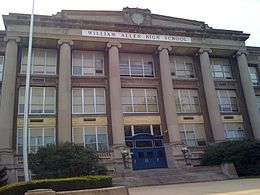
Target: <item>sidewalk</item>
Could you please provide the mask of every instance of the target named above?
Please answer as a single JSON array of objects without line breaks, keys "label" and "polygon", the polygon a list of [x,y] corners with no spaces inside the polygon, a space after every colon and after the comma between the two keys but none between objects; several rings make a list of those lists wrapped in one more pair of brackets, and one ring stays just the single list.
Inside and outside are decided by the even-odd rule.
[{"label": "sidewalk", "polygon": [[260,195],[260,178],[258,179],[242,179],[230,180],[210,182],[194,183],[178,184],[168,185],[152,186],[132,188],[129,188],[130,195]]}]

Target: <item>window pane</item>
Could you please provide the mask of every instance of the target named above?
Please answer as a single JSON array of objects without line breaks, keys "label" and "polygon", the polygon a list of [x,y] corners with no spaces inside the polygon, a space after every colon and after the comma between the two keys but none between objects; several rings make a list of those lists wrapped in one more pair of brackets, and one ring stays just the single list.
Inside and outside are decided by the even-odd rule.
[{"label": "window pane", "polygon": [[83,144],[84,143],[83,134],[83,127],[73,127],[73,143],[79,144]]},{"label": "window pane", "polygon": [[44,145],[48,144],[52,144],[55,143],[54,136],[54,128],[46,128],[45,126],[44,131]]},{"label": "window pane", "polygon": [[32,94],[31,105],[30,109],[31,113],[43,113],[43,88],[32,88],[31,91]]},{"label": "window pane", "polygon": [[24,113],[24,109],[25,95],[25,88],[23,87],[22,86],[19,90],[19,98],[18,113],[20,114]]},{"label": "window pane", "polygon": [[82,89],[80,88],[75,88],[73,89],[72,90],[73,97],[72,100],[73,100],[72,105],[73,103],[72,107],[73,113],[83,113],[82,106]]},{"label": "window pane", "polygon": [[140,133],[144,133],[151,134],[150,125],[144,125],[140,126],[136,125],[135,127],[134,125],[134,133],[135,135]]},{"label": "window pane", "polygon": [[125,136],[132,136],[131,126],[124,126],[124,130]]}]

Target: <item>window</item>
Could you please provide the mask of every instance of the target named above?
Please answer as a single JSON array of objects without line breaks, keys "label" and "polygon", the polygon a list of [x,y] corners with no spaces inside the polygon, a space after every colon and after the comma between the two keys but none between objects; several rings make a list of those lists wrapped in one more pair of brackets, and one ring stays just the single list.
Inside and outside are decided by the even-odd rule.
[{"label": "window", "polygon": [[220,58],[212,58],[210,59],[211,63],[211,70],[213,78],[218,79],[232,79],[232,74],[230,64],[228,59]]},{"label": "window", "polygon": [[0,54],[0,80],[1,82],[3,78],[3,74],[4,62],[4,56],[1,56]]},{"label": "window", "polygon": [[259,84],[259,79],[257,71],[257,68],[252,66],[247,68],[249,68],[249,71],[251,79],[253,86],[258,86]]},{"label": "window", "polygon": [[257,107],[259,114],[260,112],[260,96],[258,95],[256,97]]},{"label": "window", "polygon": [[154,77],[154,66],[153,59],[152,55],[147,55],[131,54],[127,54],[124,53],[120,54],[120,74],[121,76],[140,77]]},{"label": "window", "polygon": [[159,124],[154,124],[152,125],[125,125],[124,127],[125,137],[130,137],[141,133],[152,134],[150,135],[160,136],[162,135],[161,130],[161,128]]},{"label": "window", "polygon": [[197,90],[191,90],[181,89],[177,89],[176,92],[175,99],[177,112],[186,113],[191,113],[200,112],[201,110],[200,111],[199,99]]},{"label": "window", "polygon": [[72,110],[73,114],[81,114],[106,113],[105,94],[105,89],[103,88],[73,88],[72,91]]},{"label": "window", "polygon": [[217,90],[218,98],[218,102],[220,111],[223,112],[237,112],[239,111],[237,99],[235,90]]},{"label": "window", "polygon": [[[30,88],[29,113],[32,114],[55,114],[56,102],[56,89],[52,87],[32,87]],[[25,91],[25,87],[21,87],[19,93],[19,98],[18,113],[23,115],[24,111]]]},{"label": "window", "polygon": [[89,51],[76,51],[76,50],[72,52],[72,75],[77,76],[104,76],[104,54],[103,52]]},{"label": "window", "polygon": [[123,88],[122,91],[122,97],[123,111],[124,113],[133,112],[158,112],[157,93],[158,92],[154,89],[137,89]]},{"label": "window", "polygon": [[102,151],[108,150],[108,142],[107,127],[105,126],[86,126],[82,127],[74,127],[73,130],[73,143],[80,144],[84,144],[84,147],[87,147],[86,146],[93,149],[93,150]]},{"label": "window", "polygon": [[203,124],[179,124],[180,134],[181,141],[187,146],[204,146],[206,145],[205,136],[204,128]]},{"label": "window", "polygon": [[226,123],[225,125],[224,123],[225,131],[225,138],[228,140],[234,140],[243,139],[245,138],[245,134],[243,124],[241,123]]},{"label": "window", "polygon": [[194,78],[195,76],[193,66],[193,61],[191,57],[183,56],[170,56],[170,62],[171,74],[174,76],[184,78]]},{"label": "window", "polygon": [[[29,128],[28,137],[28,143],[29,153],[37,153],[39,147],[44,146],[48,144],[54,144],[55,142],[55,128],[53,127],[32,127],[34,128]],[[17,154],[21,155],[23,152],[23,129],[19,128],[17,130]]]},{"label": "window", "polygon": [[[56,75],[57,59],[57,50],[53,49],[47,49],[33,48],[32,53],[31,74],[38,74],[43,75],[41,74],[50,75]],[[24,74],[26,73],[27,62],[28,54],[28,50],[24,48],[22,52],[21,69],[21,73]]]}]

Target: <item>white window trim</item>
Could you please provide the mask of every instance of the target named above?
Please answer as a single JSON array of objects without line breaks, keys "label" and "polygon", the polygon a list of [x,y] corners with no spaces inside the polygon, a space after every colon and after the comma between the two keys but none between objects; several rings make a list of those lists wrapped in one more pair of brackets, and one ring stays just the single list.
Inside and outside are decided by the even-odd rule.
[{"label": "white window trim", "polygon": [[155,88],[156,92],[156,106],[157,112],[149,112],[148,109],[147,97],[147,93],[146,90],[148,89],[144,89],[145,99],[146,111],[144,112],[135,112],[134,109],[134,102],[133,97],[134,99],[133,92],[133,88],[124,88],[126,89],[130,89],[131,99],[132,112],[126,112],[124,111],[122,112],[127,114],[128,113],[159,113],[158,97],[157,91]]},{"label": "white window trim", "polygon": [[[96,101],[96,89],[98,88],[72,88],[72,114],[106,114],[106,97],[105,88],[101,88],[104,89],[104,101],[105,99],[104,103],[105,111],[103,112],[99,112],[95,111],[97,110],[96,106],[97,108]],[[94,100],[94,112],[85,112],[84,104],[85,106],[84,97],[84,89],[92,89],[94,90],[93,94]],[[73,89],[81,89],[81,96],[82,100],[81,105],[82,112],[74,112],[73,109],[74,96],[74,92]]]},{"label": "white window trim", "polygon": [[[231,66],[229,62],[229,64],[225,64],[221,63],[222,64],[216,64],[214,63],[214,59],[222,59],[222,58],[211,58],[210,60],[211,64],[210,62],[211,70],[211,72],[214,80],[232,80],[233,78],[233,77]],[[220,77],[216,78],[216,72],[221,72],[219,71],[215,71],[214,69],[214,65],[220,65],[221,67],[221,71],[223,75],[223,76],[221,79]],[[228,72],[224,71],[224,65],[228,65],[230,68],[230,72]],[[231,77],[232,78],[225,78],[225,73],[230,73]],[[224,59],[226,58],[223,58],[223,60]]]},{"label": "white window trim", "polygon": [[82,140],[85,148],[87,144],[86,143],[85,134],[86,136],[86,129],[89,127],[95,127],[95,143],[97,150],[95,151],[100,151],[99,148],[98,143],[100,143],[98,139],[98,133],[97,131],[98,127],[105,127],[106,131],[106,137],[107,149],[109,150],[108,136],[108,132],[107,127],[106,125],[85,125],[87,126],[72,127],[72,142],[75,143],[75,128],[79,128],[82,129]]},{"label": "white window trim", "polygon": [[4,69],[5,60],[5,56],[4,55],[0,55],[0,58],[2,58],[2,64],[0,64],[0,67],[2,67],[2,69],[0,69],[0,81],[4,80],[3,79]]},{"label": "white window trim", "polygon": [[[72,66],[71,64],[72,68],[71,70],[72,72],[72,76],[77,76],[92,77],[96,77],[96,57],[95,52],[100,52],[98,51],[87,51],[77,50],[73,50],[72,52]],[[85,75],[84,72],[84,52],[92,52],[92,67],[94,71],[93,75]],[[74,66],[74,54],[73,52],[80,52],[81,56],[81,74],[74,74],[73,70]],[[103,58],[102,75],[97,76],[100,77],[105,76],[104,67],[105,63],[104,65],[104,56]]]},{"label": "white window trim", "polygon": [[[28,133],[28,152],[31,153],[30,146],[31,148],[31,129],[36,128],[37,128],[41,129],[42,133],[42,143],[41,145],[37,145],[37,151],[40,146],[44,146],[46,145],[45,142],[45,136],[44,138],[45,132],[45,128],[53,128],[53,135],[54,143],[52,144],[56,144],[56,128],[54,127],[29,127],[28,130],[29,130]],[[23,128],[17,128],[16,144],[16,154],[19,155],[18,152],[18,141],[19,139],[18,134],[20,129],[22,133],[23,136]],[[23,142],[22,145],[24,144]]]},{"label": "white window trim", "polygon": [[[196,77],[195,71],[194,69],[194,65],[192,61],[192,72],[188,70],[187,69],[186,64],[186,60],[185,58],[189,56],[172,56],[173,60],[173,62],[170,61],[170,67],[171,66],[172,66],[171,64],[173,64],[174,68],[174,75],[171,75],[174,77],[186,79],[195,79]],[[177,66],[176,57],[183,57],[183,64],[185,73],[185,77],[178,76],[177,72],[177,68],[176,68]],[[189,73],[193,73],[194,77],[189,77],[187,73],[189,72]]]},{"label": "white window trim", "polygon": [[[230,90],[217,90],[217,93],[220,104],[219,107],[220,105],[220,112],[227,113],[236,113],[240,111],[240,108],[239,107],[237,95],[236,96],[236,103],[238,110],[236,111],[232,111],[232,105],[230,99],[231,97],[229,93]],[[220,91],[225,91],[227,94],[228,101],[231,111],[223,111],[222,104],[223,106],[222,102],[222,98],[224,98],[220,96]],[[236,91],[235,90],[231,90],[231,91],[235,91],[235,95],[236,93]]]},{"label": "white window trim", "polygon": [[[34,75],[55,75],[57,74],[57,50],[55,49],[38,48],[37,48],[33,48],[32,50],[32,54],[31,69],[31,74]],[[43,63],[44,69],[44,73],[35,73],[33,72],[34,70],[35,53],[35,52],[35,49],[39,49],[44,50],[44,65]],[[47,57],[48,59],[47,52],[49,50],[54,50],[56,51],[55,54],[55,61],[56,59],[55,69],[54,73],[47,73]],[[23,64],[21,59],[21,64],[20,73],[22,74],[26,74],[22,72],[22,68]],[[22,57],[24,56],[23,53],[24,53],[24,49],[28,49],[27,48],[23,48],[22,53]]]},{"label": "white window trim", "polygon": [[[54,87],[30,87],[30,91],[29,108],[29,114],[32,115],[55,115],[56,113],[56,88]],[[33,113],[31,112],[32,98],[32,93],[33,89],[37,89],[35,88],[43,89],[43,97],[42,106],[43,112],[41,113]],[[45,110],[45,98],[46,100],[45,94],[46,88],[53,88],[54,90],[54,113],[46,113]],[[19,112],[19,107],[18,110],[18,115],[22,115],[25,113],[23,112]],[[19,89],[19,98],[21,95],[21,91],[20,89],[26,87],[22,87]],[[20,102],[18,99],[18,104],[19,106]]]},{"label": "white window trim", "polygon": [[[155,72],[154,61],[152,58],[153,67],[152,65],[153,74],[149,76],[145,75],[144,64],[144,59],[145,58],[141,57],[141,63],[142,71],[142,75],[139,76],[146,78],[147,77],[155,77]],[[120,73],[120,76],[131,77],[138,77],[134,75],[132,75],[131,62],[131,54],[123,53],[121,53],[127,55],[128,59],[128,65],[129,75],[121,75]],[[135,53],[134,55],[136,55]],[[119,65],[120,67],[120,64]]]},{"label": "white window trim", "polygon": [[[201,112],[201,108],[199,100],[199,98],[198,90],[194,89],[195,90],[191,89],[177,89],[178,96],[178,100],[180,104],[180,107],[181,111],[179,112],[178,110],[177,113],[202,113]],[[182,90],[187,90],[188,92],[189,104],[190,112],[184,112],[183,110],[183,106],[181,101],[181,97],[182,97],[180,93],[181,91]],[[193,112],[191,108],[193,107],[191,106],[196,104],[192,104],[191,97],[194,97],[192,96],[191,95],[191,90],[193,91],[197,91],[197,94],[198,96],[193,96],[198,98],[198,102],[199,110],[198,112]]]},{"label": "white window trim", "polygon": [[184,124],[182,124],[184,128],[184,130],[179,131],[184,133],[185,140],[187,144],[188,143],[187,140],[188,140],[187,137],[187,133],[188,131],[192,131],[194,134],[195,146],[198,146],[196,132],[197,131],[195,127],[195,124],[191,124],[192,126],[192,130],[188,130],[186,129],[186,125]]},{"label": "white window trim", "polygon": [[[236,140],[245,139],[246,137],[244,126],[243,124],[239,123],[237,124],[241,124],[243,128],[244,129],[236,129],[238,128],[234,129],[227,129],[227,125],[225,122],[224,127],[224,136],[226,140]],[[228,137],[228,133],[227,132],[230,131],[235,131],[236,138],[234,139]],[[242,130],[243,132],[245,137],[243,138],[239,138],[238,134],[239,133],[237,132]],[[234,124],[236,123],[231,123]]]}]

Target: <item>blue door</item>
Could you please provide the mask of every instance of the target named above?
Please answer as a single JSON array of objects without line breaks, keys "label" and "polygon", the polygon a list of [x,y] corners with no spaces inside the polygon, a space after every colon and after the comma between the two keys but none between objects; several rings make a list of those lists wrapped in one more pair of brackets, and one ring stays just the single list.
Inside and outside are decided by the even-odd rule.
[{"label": "blue door", "polygon": [[133,143],[133,146],[131,150],[132,154],[132,160],[133,168],[134,170],[147,169],[159,168],[163,168],[167,167],[165,152],[163,145],[163,141],[161,135],[160,137],[156,137],[152,135],[148,134],[141,134],[134,136],[131,138]]}]

